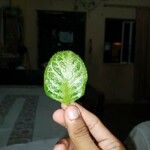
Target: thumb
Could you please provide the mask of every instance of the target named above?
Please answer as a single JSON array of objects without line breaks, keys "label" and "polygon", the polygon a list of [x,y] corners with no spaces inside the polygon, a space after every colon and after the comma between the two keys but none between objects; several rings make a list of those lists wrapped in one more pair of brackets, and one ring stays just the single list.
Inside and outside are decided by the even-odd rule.
[{"label": "thumb", "polygon": [[76,149],[81,150],[85,149],[88,150],[96,150],[98,149],[91,137],[89,133],[88,129],[81,115],[80,110],[76,107],[78,106],[70,105],[72,106],[68,106],[65,110],[65,121],[68,131],[70,137],[76,148]]}]

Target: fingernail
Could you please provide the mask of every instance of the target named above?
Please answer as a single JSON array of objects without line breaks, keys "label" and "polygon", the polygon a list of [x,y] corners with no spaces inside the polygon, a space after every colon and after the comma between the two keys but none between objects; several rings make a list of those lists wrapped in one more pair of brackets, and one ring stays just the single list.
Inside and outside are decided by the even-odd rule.
[{"label": "fingernail", "polygon": [[67,117],[68,115],[69,120],[72,120],[70,121],[77,119],[78,118],[80,114],[79,109],[75,106],[69,106],[66,111],[67,113]]}]

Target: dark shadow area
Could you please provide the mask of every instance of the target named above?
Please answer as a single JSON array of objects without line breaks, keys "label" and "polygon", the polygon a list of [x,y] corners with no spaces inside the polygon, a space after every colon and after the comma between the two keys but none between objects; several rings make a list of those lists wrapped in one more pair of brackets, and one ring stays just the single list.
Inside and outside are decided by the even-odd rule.
[{"label": "dark shadow area", "polygon": [[39,70],[9,70],[1,69],[0,72],[0,85],[42,85],[43,83],[43,72]]},{"label": "dark shadow area", "polygon": [[145,121],[150,120],[150,103],[146,102],[148,103],[141,103],[123,104],[105,104],[104,106],[104,110],[103,121],[106,126],[122,141],[124,141],[127,137],[129,133],[133,128],[134,127],[138,124]]}]

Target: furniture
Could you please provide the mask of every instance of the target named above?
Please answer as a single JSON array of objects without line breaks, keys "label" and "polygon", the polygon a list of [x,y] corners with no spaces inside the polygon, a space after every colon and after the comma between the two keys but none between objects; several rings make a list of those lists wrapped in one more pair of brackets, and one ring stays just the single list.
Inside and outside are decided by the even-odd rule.
[{"label": "furniture", "polygon": [[146,121],[144,122],[143,122],[137,125],[133,128],[129,134],[129,135],[125,142],[126,146],[128,150],[150,150],[150,121]]}]

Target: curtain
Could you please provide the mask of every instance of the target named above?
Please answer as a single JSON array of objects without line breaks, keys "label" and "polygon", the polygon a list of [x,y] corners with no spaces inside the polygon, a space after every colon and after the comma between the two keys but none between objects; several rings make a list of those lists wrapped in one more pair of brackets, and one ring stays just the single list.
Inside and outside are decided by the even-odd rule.
[{"label": "curtain", "polygon": [[136,11],[136,38],[135,55],[134,72],[135,78],[134,91],[136,100],[149,100],[150,102],[150,8],[137,8]]}]

